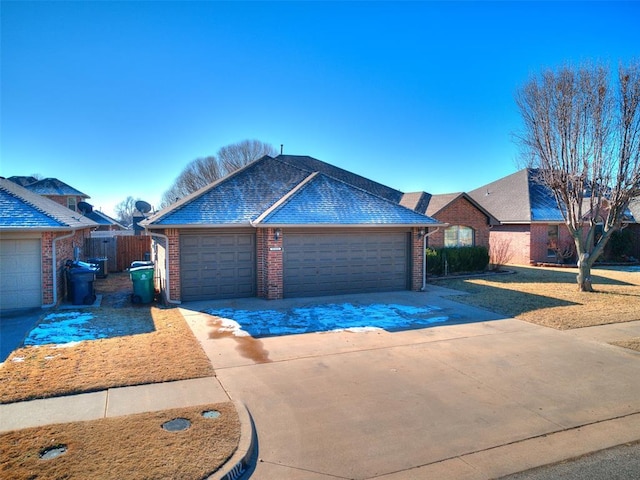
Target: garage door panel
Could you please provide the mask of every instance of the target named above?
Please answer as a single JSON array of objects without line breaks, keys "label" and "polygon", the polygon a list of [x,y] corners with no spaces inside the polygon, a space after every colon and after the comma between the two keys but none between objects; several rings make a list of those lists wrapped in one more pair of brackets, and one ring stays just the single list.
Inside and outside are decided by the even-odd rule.
[{"label": "garage door panel", "polygon": [[181,253],[181,294],[184,301],[230,298],[238,298],[255,295],[256,287],[255,258],[255,238],[254,234],[238,233],[204,233],[180,235]]},{"label": "garage door panel", "polygon": [[42,303],[41,239],[0,239],[0,310],[5,310],[40,307]]},{"label": "garage door panel", "polygon": [[409,250],[407,232],[395,232],[369,233],[358,232],[340,233],[287,233],[284,237],[284,297],[337,294],[344,293],[385,291],[406,289],[408,284]]}]

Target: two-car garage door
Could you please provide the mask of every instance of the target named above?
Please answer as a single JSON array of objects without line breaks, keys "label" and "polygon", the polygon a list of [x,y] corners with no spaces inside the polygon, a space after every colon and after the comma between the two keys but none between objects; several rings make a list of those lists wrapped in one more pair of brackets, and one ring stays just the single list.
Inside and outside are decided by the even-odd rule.
[{"label": "two-car garage door", "polygon": [[328,232],[324,231],[301,232],[287,232],[284,236],[284,297],[293,297],[404,290],[408,285],[409,238],[407,232],[373,231]]},{"label": "two-car garage door", "polygon": [[[401,290],[407,289],[410,256],[409,235],[406,231],[391,231],[387,230],[365,231],[356,229],[347,231],[310,230],[286,231],[283,235],[283,297],[296,297]],[[184,233],[180,234],[181,296],[184,301],[250,297],[256,295],[256,253],[255,230],[237,233],[202,232]]]}]

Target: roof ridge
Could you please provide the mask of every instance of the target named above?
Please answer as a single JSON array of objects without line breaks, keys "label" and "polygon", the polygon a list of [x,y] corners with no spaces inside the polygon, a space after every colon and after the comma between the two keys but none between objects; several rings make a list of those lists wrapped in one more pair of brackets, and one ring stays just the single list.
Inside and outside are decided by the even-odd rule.
[{"label": "roof ridge", "polygon": [[275,202],[272,206],[268,208],[253,221],[250,222],[254,227],[267,217],[289,201],[296,193],[302,189],[308,184],[317,176],[323,174],[317,171],[311,173],[288,192]]},{"label": "roof ridge", "polygon": [[[280,207],[286,204],[288,200],[291,200],[295,194],[299,192],[309,185],[310,185],[313,180],[324,177],[328,179],[342,184],[350,188],[361,192],[366,195],[373,197],[393,206],[424,217],[427,219],[431,220],[435,223],[439,223],[437,220],[423,213],[418,212],[412,209],[362,188],[322,172],[314,172],[306,178],[283,197],[281,200],[285,199],[287,200],[279,203],[278,208],[269,209],[270,210],[269,214],[273,213]],[[268,216],[263,213],[260,217],[260,221],[265,220]]]}]

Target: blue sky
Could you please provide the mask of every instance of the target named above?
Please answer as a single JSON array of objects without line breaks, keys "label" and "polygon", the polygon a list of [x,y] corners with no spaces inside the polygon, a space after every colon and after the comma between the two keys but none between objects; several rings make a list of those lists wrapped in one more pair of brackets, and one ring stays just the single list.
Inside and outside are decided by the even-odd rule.
[{"label": "blue sky", "polygon": [[58,178],[91,196],[90,203],[108,213],[129,195],[158,206],[161,195],[190,160],[215,153],[223,145],[254,138],[284,147],[285,153],[313,156],[403,191],[446,193],[471,190],[517,170],[518,151],[510,136],[520,125],[513,94],[530,76],[544,68],[591,60],[617,65],[640,55],[640,2],[227,2],[1,2],[1,99],[0,176],[39,174]]}]

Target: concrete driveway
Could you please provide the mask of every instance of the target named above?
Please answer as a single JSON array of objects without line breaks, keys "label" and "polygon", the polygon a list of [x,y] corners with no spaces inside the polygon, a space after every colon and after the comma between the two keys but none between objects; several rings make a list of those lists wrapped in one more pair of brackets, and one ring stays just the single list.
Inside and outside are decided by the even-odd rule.
[{"label": "concrete driveway", "polygon": [[[236,337],[220,332],[215,318],[199,312],[203,304],[185,304],[181,310],[212,362],[219,380],[231,397],[246,403],[253,417],[258,437],[258,458],[252,478],[293,480],[364,479],[400,480],[426,478],[465,480],[495,478],[640,438],[640,354],[601,342],[594,336],[578,336],[499,316],[446,300],[447,290],[431,288],[425,293],[402,292],[371,295],[368,301],[435,305],[457,316],[452,324],[390,333],[385,331],[315,333],[264,338]],[[251,299],[209,303],[205,307],[262,308],[290,308],[290,302],[318,301],[319,299],[271,302]],[[632,322],[631,330],[640,337],[640,322]]]},{"label": "concrete driveway", "polygon": [[28,333],[44,315],[42,308],[34,309],[5,312],[0,312],[0,363],[5,361],[12,351],[20,346]]}]

